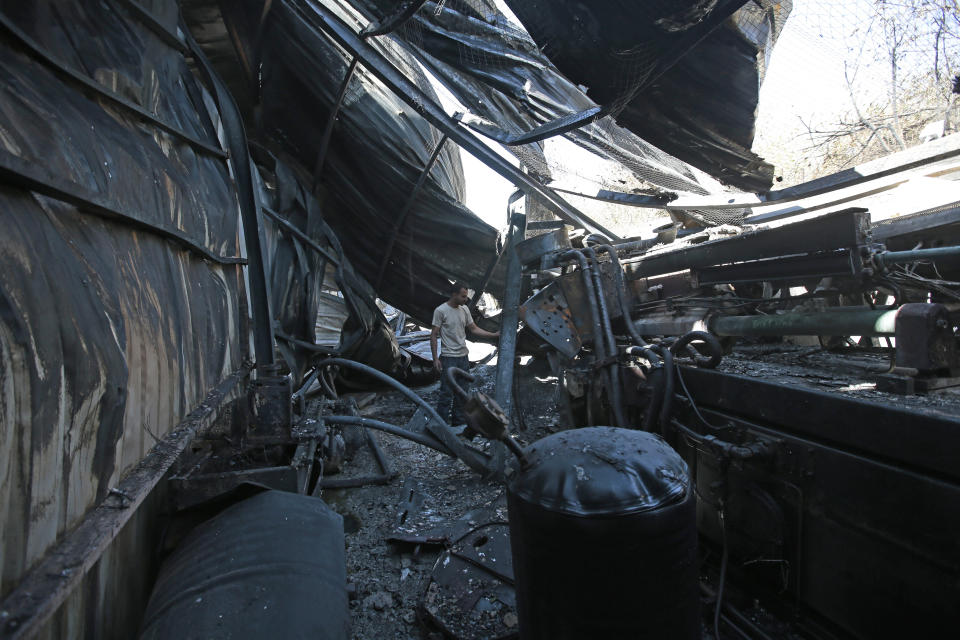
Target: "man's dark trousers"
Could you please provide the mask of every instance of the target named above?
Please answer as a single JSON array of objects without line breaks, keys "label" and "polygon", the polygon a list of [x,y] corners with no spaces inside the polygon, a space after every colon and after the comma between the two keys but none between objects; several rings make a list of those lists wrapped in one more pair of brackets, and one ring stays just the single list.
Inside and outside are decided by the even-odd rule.
[{"label": "man's dark trousers", "polygon": [[[450,386],[448,378],[448,370],[453,367],[468,371],[469,365],[468,356],[445,356],[441,355],[440,358],[442,370],[439,397],[437,404],[437,411],[441,418],[453,426],[465,424],[466,420],[463,411],[463,402]],[[461,378],[457,382],[464,390],[468,390],[467,382]],[[452,421],[451,418],[451,408],[452,410]]]}]

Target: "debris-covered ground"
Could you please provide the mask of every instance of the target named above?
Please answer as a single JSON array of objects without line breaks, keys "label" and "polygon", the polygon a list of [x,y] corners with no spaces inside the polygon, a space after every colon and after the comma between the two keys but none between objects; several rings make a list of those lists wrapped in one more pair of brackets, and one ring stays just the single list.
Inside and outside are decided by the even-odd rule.
[{"label": "debris-covered ground", "polygon": [[[407,440],[383,433],[376,434],[397,476],[387,485],[324,491],[323,498],[344,517],[348,581],[351,592],[353,639],[444,638],[442,627],[462,638],[507,637],[516,634],[517,622],[510,586],[497,576],[497,564],[506,565],[509,578],[509,547],[506,541],[506,505],[502,484],[484,479],[457,460]],[[530,367],[518,367],[518,394],[526,430],[515,432],[522,445],[539,438],[556,428],[555,379]],[[397,392],[380,392],[375,400],[361,409],[362,415],[402,426],[413,416],[416,406]],[[378,472],[372,454],[364,446],[354,454],[341,475],[345,477]],[[495,366],[477,366],[472,372],[478,376],[474,387],[493,395]],[[444,574],[466,576],[464,584],[435,583],[431,576],[435,568],[453,568]],[[434,405],[440,383],[415,390]],[[481,448],[488,445],[478,436],[472,444]],[[477,569],[484,562],[493,570]]]},{"label": "debris-covered ground", "polygon": [[[511,638],[517,634],[517,620],[511,578],[505,495],[502,484],[481,477],[456,459],[390,434],[375,433],[396,474],[388,485],[323,491],[323,498],[344,517],[348,582],[353,639]],[[897,405],[951,412],[960,406],[960,393],[955,388],[924,396],[897,396],[875,390],[869,380],[889,361],[884,354],[865,351],[840,354],[819,348],[782,344],[741,345],[723,359],[721,370]],[[516,368],[518,409],[514,416],[527,428],[512,430],[524,445],[557,430],[561,421],[556,381],[539,362]],[[381,391],[370,401],[370,394],[358,394],[362,415],[404,427],[417,408],[398,392]],[[362,443],[336,478],[380,473],[372,454]],[[797,636],[756,604],[743,603],[744,611],[753,622],[785,638]],[[476,366],[477,388],[493,396],[495,365]],[[416,390],[428,403],[436,403],[439,382]],[[704,626],[704,638],[713,638],[712,626]],[[478,437],[472,444],[481,448],[490,446]]]}]

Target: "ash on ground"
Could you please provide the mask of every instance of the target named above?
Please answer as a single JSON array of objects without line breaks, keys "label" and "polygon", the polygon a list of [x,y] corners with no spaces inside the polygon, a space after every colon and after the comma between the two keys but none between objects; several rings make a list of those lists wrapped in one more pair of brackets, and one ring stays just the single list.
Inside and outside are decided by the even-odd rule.
[{"label": "ash on ground", "polygon": [[[508,638],[516,635],[517,616],[511,602],[512,589],[497,583],[496,572],[478,572],[489,579],[466,578],[462,585],[437,584],[433,570],[462,563],[465,569],[481,563],[476,560],[507,561],[472,545],[506,537],[506,510],[503,484],[482,478],[458,460],[402,438],[379,432],[375,434],[397,475],[386,485],[323,491],[322,498],[344,518],[348,583],[352,622],[352,637],[358,640],[468,638]],[[558,429],[560,418],[555,378],[534,364],[516,367],[514,435],[523,446]],[[406,425],[417,408],[397,391],[380,391],[371,400],[368,394],[357,394],[362,415],[400,426]],[[374,458],[360,438],[352,438],[360,444],[336,478],[380,473]],[[471,372],[478,378],[472,387],[494,397],[495,366],[476,366]],[[434,407],[439,390],[439,382],[414,390]],[[489,445],[479,436],[471,443],[479,449]],[[475,554],[473,565],[458,547]],[[459,617],[451,614],[458,609],[464,613]]]}]

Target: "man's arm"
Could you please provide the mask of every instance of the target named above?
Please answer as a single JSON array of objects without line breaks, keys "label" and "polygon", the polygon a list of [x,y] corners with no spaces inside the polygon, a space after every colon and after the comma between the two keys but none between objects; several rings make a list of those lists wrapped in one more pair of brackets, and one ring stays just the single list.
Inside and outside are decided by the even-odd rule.
[{"label": "man's arm", "polygon": [[477,324],[471,322],[467,327],[467,329],[473,336],[493,339],[495,338],[499,338],[500,332],[493,333],[485,330],[476,325]]},{"label": "man's arm", "polygon": [[433,326],[431,330],[430,339],[431,350],[434,368],[438,371],[442,370],[442,366],[438,356],[438,338],[440,330],[439,326]]}]

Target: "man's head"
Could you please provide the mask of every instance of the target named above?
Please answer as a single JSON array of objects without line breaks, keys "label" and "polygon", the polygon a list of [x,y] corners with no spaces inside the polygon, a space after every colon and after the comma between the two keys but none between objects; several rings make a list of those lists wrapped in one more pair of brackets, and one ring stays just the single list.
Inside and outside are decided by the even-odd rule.
[{"label": "man's head", "polygon": [[469,299],[469,295],[467,285],[459,281],[457,281],[451,285],[449,292],[450,297],[448,302],[453,306],[465,305]]}]

